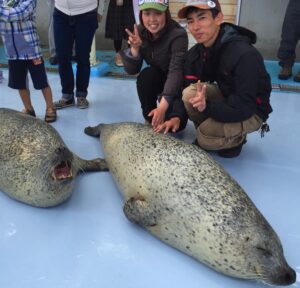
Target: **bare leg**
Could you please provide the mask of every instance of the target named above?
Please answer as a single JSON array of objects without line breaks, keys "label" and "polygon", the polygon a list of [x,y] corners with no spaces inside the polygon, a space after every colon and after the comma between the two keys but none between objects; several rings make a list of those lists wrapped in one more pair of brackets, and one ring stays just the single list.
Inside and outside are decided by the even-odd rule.
[{"label": "bare leg", "polygon": [[50,87],[50,86],[43,88],[42,91],[46,104],[46,108],[45,121],[49,123],[54,122],[56,121],[57,117],[56,113],[56,109],[54,108],[52,95],[52,91]]},{"label": "bare leg", "polygon": [[46,105],[46,110],[49,111],[53,111],[54,109],[52,94],[52,90],[51,90],[50,86],[47,87],[42,89],[42,92],[45,99]]},{"label": "bare leg", "polygon": [[30,97],[30,93],[29,89],[19,89],[18,91],[24,106],[26,110],[29,110],[27,111],[33,110],[33,108]]}]

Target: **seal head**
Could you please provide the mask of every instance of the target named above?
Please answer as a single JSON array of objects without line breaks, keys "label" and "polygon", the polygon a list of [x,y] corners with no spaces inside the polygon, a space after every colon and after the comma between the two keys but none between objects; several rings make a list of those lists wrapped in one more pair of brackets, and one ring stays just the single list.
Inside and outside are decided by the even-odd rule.
[{"label": "seal head", "polygon": [[55,129],[50,125],[40,120],[16,111],[10,109],[0,108],[0,189],[11,197],[17,200],[34,206],[43,207],[55,206],[63,202],[71,196],[75,178],[79,171],[103,171],[108,170],[104,159],[83,160],[69,150]]}]

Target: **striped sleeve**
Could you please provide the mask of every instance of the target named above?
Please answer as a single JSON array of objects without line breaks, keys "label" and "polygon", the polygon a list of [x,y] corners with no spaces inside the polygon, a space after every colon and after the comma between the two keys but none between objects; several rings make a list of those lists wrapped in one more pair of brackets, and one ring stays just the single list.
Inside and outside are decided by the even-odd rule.
[{"label": "striped sleeve", "polygon": [[32,17],[33,13],[35,12],[36,4],[36,0],[27,0],[25,1],[24,1],[17,6],[13,8],[8,8],[10,9],[5,8],[5,10],[8,10],[9,14],[7,19],[6,22],[10,22],[21,21],[25,20],[30,17]]}]

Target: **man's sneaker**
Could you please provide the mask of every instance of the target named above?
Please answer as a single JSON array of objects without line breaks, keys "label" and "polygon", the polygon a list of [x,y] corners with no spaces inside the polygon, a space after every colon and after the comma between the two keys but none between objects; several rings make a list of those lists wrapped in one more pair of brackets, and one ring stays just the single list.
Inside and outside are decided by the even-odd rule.
[{"label": "man's sneaker", "polygon": [[224,149],[220,150],[217,152],[220,157],[229,158],[233,158],[239,156],[240,153],[244,144],[247,142],[246,139],[243,142],[237,146],[232,148]]},{"label": "man's sneaker", "polygon": [[285,65],[285,67],[284,65],[278,75],[278,78],[282,80],[286,80],[292,76],[292,66],[288,65]]},{"label": "man's sneaker", "polygon": [[88,100],[84,97],[77,97],[77,107],[81,109],[85,109],[88,108],[89,104]]},{"label": "man's sneaker", "polygon": [[73,98],[69,100],[67,100],[63,98],[59,99],[61,100],[56,101],[53,103],[55,108],[58,109],[62,109],[67,107],[74,106],[75,104],[74,98]]},{"label": "man's sneaker", "polygon": [[296,82],[300,82],[300,69],[298,72],[294,77],[294,81]]}]

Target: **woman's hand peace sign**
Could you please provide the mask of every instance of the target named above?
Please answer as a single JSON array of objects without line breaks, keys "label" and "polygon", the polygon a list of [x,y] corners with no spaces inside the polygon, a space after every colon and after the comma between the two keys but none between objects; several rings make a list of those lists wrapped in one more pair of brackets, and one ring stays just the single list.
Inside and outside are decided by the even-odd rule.
[{"label": "woman's hand peace sign", "polygon": [[128,43],[130,46],[132,55],[136,57],[137,55],[138,57],[139,48],[141,47],[142,43],[142,41],[139,34],[137,24],[134,24],[134,29],[132,33],[130,30],[126,29],[125,30],[128,35]]}]

